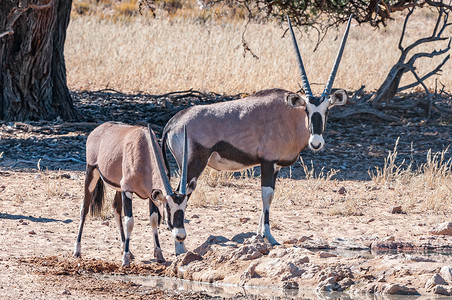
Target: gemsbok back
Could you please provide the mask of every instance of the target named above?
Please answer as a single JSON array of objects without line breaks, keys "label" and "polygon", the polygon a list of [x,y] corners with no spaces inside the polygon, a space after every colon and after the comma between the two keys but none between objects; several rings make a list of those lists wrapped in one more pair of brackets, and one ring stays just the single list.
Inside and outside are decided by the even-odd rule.
[{"label": "gemsbok back", "polygon": [[[134,126],[113,122],[107,122],[97,127],[89,134],[86,144],[86,164],[85,192],[80,214],[80,225],[74,251],[75,258],[81,256],[81,237],[87,213],[91,207],[92,214],[99,214],[104,200],[104,183],[116,190],[113,206],[115,213],[115,219],[119,230],[123,254],[122,261],[123,266],[130,265],[131,254],[129,246],[131,234],[134,224],[132,208],[132,194],[136,194],[140,198],[149,200],[151,226],[154,236],[154,256],[160,262],[164,260],[158,237],[158,226],[161,220],[161,215],[157,207],[166,206],[168,218],[167,222],[175,241],[175,251],[177,255],[185,252],[184,242],[186,235],[184,224],[184,214],[187,204],[188,196],[195,187],[196,181],[192,181],[187,189],[186,182],[186,177],[182,176],[179,191],[173,192],[164,166],[162,152],[155,135],[150,127]],[[187,158],[181,158],[182,175],[187,173]],[[123,207],[126,231],[125,235],[120,213]],[[186,133],[182,133],[185,137],[185,149],[186,147]]]},{"label": "gemsbok back", "polygon": [[166,158],[167,146],[181,167],[183,159],[184,127],[186,127],[189,146],[187,180],[197,180],[206,166],[221,171],[236,171],[258,165],[261,167],[261,187],[263,206],[257,233],[266,238],[273,246],[278,244],[271,234],[269,223],[269,210],[274,194],[276,177],[280,168],[292,165],[298,158],[301,151],[307,146],[314,151],[318,151],[324,147],[323,133],[325,129],[328,111],[333,106],[346,104],[348,97],[345,91],[341,90],[331,93],[332,87],[345,45],[351,22],[350,17],[331,73],[321,96],[317,98],[312,94],[289,17],[289,28],[291,33],[301,75],[303,87],[305,92],[304,96],[281,89],[264,90],[242,99],[215,104],[194,106],[179,112],[167,124],[164,129],[162,143],[166,166],[170,169]]}]

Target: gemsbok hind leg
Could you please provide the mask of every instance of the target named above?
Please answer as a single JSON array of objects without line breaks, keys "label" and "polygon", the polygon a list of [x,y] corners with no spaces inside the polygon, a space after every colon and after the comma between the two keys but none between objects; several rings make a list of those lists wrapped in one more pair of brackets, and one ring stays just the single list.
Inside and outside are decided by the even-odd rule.
[{"label": "gemsbok hind leg", "polygon": [[150,217],[150,221],[152,230],[154,237],[154,256],[157,260],[159,262],[164,262],[165,260],[163,256],[159,241],[158,232],[158,228],[161,221],[161,215],[158,208],[152,200],[149,200]]},{"label": "gemsbok hind leg", "polygon": [[[124,252],[125,242],[125,237],[123,224],[122,219],[122,198],[121,193],[122,192],[118,191],[115,193],[115,197],[113,203],[113,207],[114,211],[115,219],[118,229],[120,235],[121,245],[121,254],[125,253]],[[130,251],[130,256],[133,260],[134,257],[132,253]]]},{"label": "gemsbok hind leg", "polygon": [[122,203],[124,211],[125,225],[126,228],[125,241],[123,256],[122,263],[123,266],[129,266],[130,264],[131,255],[129,245],[130,247],[130,241],[131,233],[133,229],[134,225],[134,222],[132,208],[132,193],[123,191],[121,192],[122,198]]},{"label": "gemsbok hind leg", "polygon": [[93,166],[87,166],[86,174],[85,178],[84,195],[84,199],[81,206],[80,215],[80,221],[79,230],[74,249],[73,257],[81,257],[81,241],[84,224],[92,202],[94,197],[95,197],[94,192],[103,193],[103,191],[96,190],[97,184],[100,179],[99,171]]},{"label": "gemsbok hind leg", "polygon": [[275,163],[265,161],[261,163],[261,186],[262,198],[263,206],[257,234],[267,239],[271,245],[279,245],[279,243],[275,240],[270,231],[269,218],[269,211],[274,195],[275,183],[278,171],[279,171]]}]

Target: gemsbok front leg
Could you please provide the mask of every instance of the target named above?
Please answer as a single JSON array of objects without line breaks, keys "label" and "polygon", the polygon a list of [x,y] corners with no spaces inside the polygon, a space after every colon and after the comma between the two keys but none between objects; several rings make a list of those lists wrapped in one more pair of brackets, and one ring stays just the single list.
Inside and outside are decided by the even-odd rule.
[{"label": "gemsbok front leg", "polygon": [[163,256],[159,241],[158,232],[158,228],[160,224],[161,220],[161,215],[158,208],[153,201],[149,200],[150,217],[150,221],[153,234],[154,238],[154,256],[157,260],[159,262],[164,262],[165,260]]},{"label": "gemsbok front leg", "polygon": [[258,227],[258,231],[257,234],[267,239],[271,245],[279,245],[279,243],[275,240],[270,231],[269,218],[269,212],[270,208],[274,195],[275,183],[277,175],[279,169],[275,163],[265,161],[261,163],[261,180],[262,202],[263,204],[261,216]]},{"label": "gemsbok front leg", "polygon": [[126,228],[125,241],[123,256],[122,265],[125,266],[129,266],[131,257],[130,250],[129,245],[130,247],[130,241],[131,233],[133,229],[134,225],[134,222],[132,208],[132,193],[130,192],[126,192],[122,191],[121,193],[122,197],[122,202],[124,211],[125,225]]},{"label": "gemsbok front leg", "polygon": [[113,206],[115,219],[120,237],[121,243],[121,253],[125,252],[124,251],[125,241],[125,237],[123,224],[122,219],[122,199],[121,192],[116,190],[115,197],[113,202]]}]

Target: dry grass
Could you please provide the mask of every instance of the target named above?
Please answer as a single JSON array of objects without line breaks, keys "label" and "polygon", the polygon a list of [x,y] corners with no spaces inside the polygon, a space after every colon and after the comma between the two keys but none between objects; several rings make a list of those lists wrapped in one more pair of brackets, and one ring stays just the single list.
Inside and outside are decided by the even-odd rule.
[{"label": "dry grass", "polygon": [[428,152],[426,162],[415,168],[412,163],[407,163],[404,161],[396,164],[397,152],[397,141],[393,151],[390,152],[385,160],[385,164],[383,168],[376,168],[375,172],[371,173],[372,181],[378,186],[380,186],[398,191],[399,201],[403,202],[406,210],[412,210],[416,208],[422,211],[428,211],[444,213],[452,211],[452,158],[447,159],[448,149],[438,153]]},{"label": "dry grass", "polygon": [[[161,12],[154,18],[138,15],[125,8],[121,8],[123,17],[106,17],[98,13],[94,15],[73,17],[69,26],[65,51],[69,87],[77,90],[84,89],[93,90],[108,87],[127,92],[138,91],[157,93],[193,88],[197,90],[233,94],[241,92],[251,93],[265,88],[278,87],[295,91],[299,89],[300,79],[289,35],[283,38],[285,28],[271,23],[250,25],[245,36],[250,47],[260,59],[255,59],[248,53],[244,55],[241,39],[245,21],[240,19],[202,19],[202,13],[192,16],[178,14],[170,15]],[[398,57],[397,45],[402,17],[386,28],[378,31],[366,26],[352,26],[347,45],[334,87],[356,90],[363,84],[370,90],[376,89]],[[315,92],[321,92],[332,66],[344,27],[337,31],[331,31],[320,46],[317,52],[313,52],[317,35],[312,31],[298,33],[299,41],[304,63]],[[424,11],[416,15],[407,33],[407,43],[429,33],[434,21],[433,14]],[[452,70],[447,63],[440,81],[448,87],[452,86]],[[430,70],[437,60],[425,59],[415,66],[420,70]],[[446,46],[447,40],[443,45],[431,44],[425,50]],[[412,79],[409,74],[402,83],[410,83]],[[133,5],[123,2],[109,5]],[[431,88],[435,82],[431,80],[427,83]]]}]

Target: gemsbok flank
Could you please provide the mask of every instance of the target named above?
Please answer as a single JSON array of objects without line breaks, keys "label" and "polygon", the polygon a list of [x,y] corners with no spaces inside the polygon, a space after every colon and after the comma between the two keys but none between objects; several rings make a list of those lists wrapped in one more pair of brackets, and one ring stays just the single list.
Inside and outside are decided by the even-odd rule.
[{"label": "gemsbok flank", "polygon": [[[132,194],[134,193],[142,199],[149,199],[150,215],[150,221],[154,237],[154,256],[160,262],[164,260],[158,237],[158,229],[161,219],[158,206],[166,206],[167,212],[167,222],[175,241],[175,251],[177,255],[185,252],[184,241],[186,237],[186,232],[184,226],[184,214],[189,194],[194,190],[196,181],[191,181],[187,189],[187,176],[181,176],[180,190],[173,193],[163,161],[162,152],[155,135],[150,127],[134,126],[113,122],[107,122],[97,127],[89,134],[86,144],[86,164],[85,192],[80,214],[80,225],[73,256],[81,257],[81,238],[86,216],[90,208],[93,215],[100,214],[104,199],[104,183],[116,190],[113,206],[115,214],[115,219],[119,230],[123,254],[122,261],[123,266],[130,265],[131,255],[129,245],[131,234],[134,224],[132,208]],[[187,158],[181,158],[182,164],[182,175],[187,173]],[[126,232],[125,236],[121,216],[122,206],[124,210]],[[185,142],[185,150],[187,145],[185,132]]]},{"label": "gemsbok flank", "polygon": [[331,90],[345,45],[351,22],[350,17],[331,73],[321,96],[316,97],[312,94],[289,18],[289,28],[291,33],[301,75],[305,96],[281,89],[269,89],[258,92],[248,97],[232,101],[191,107],[177,113],[166,125],[163,132],[162,146],[167,170],[169,166],[166,156],[167,148],[171,151],[180,167],[183,159],[184,128],[187,127],[189,148],[188,155],[188,180],[197,179],[207,166],[219,171],[236,171],[259,165],[261,169],[261,188],[263,207],[257,233],[266,238],[273,246],[278,244],[270,232],[269,219],[269,210],[274,194],[276,177],[280,168],[292,165],[298,158],[301,151],[307,146],[314,151],[319,151],[324,145],[323,133],[325,129],[328,111],[333,106],[346,104],[348,97],[344,90],[338,90],[331,94]]}]

